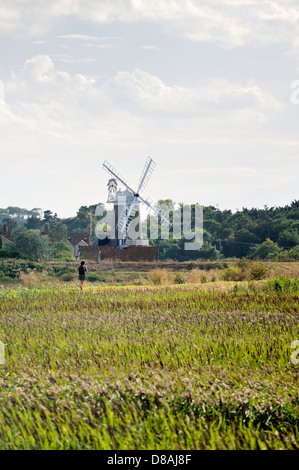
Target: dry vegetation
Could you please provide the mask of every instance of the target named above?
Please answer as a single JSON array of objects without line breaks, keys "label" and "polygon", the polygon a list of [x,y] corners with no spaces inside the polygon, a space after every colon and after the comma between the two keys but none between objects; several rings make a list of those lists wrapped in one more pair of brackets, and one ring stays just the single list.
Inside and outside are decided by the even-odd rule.
[{"label": "dry vegetation", "polygon": [[[298,410],[298,367],[290,362],[291,343],[299,337],[298,282],[279,278],[260,285],[255,281],[232,283],[220,281],[229,286],[228,292],[210,292],[203,290],[211,281],[196,285],[121,287],[89,287],[81,294],[78,288],[55,286],[0,290],[0,335],[5,345],[6,367],[0,367],[0,449],[299,449]],[[153,281],[168,279],[165,272],[153,275]],[[183,273],[195,278],[197,273]]]}]

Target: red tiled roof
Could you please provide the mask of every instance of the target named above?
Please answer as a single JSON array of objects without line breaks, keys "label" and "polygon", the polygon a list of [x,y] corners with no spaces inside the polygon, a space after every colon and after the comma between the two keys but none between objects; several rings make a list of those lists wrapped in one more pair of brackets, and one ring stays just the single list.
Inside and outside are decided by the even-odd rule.
[{"label": "red tiled roof", "polygon": [[12,243],[13,239],[11,235],[9,234],[5,234],[7,235],[1,235],[2,241],[4,243]]},{"label": "red tiled roof", "polygon": [[12,232],[6,232],[8,233],[3,233],[0,235],[9,241],[13,241],[13,237],[11,233]]},{"label": "red tiled roof", "polygon": [[82,240],[88,243],[88,232],[68,232],[67,235],[68,241],[74,246],[76,245]]}]

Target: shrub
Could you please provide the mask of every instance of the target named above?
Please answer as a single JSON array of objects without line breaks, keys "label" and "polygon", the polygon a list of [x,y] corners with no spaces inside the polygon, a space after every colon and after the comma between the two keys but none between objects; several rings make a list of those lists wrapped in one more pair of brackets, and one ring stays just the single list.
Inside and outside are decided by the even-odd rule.
[{"label": "shrub", "polygon": [[267,238],[263,243],[257,245],[250,248],[248,257],[252,259],[261,259],[272,260],[276,258],[283,250],[283,248],[279,247],[277,243],[273,242],[271,239]]},{"label": "shrub", "polygon": [[240,279],[238,280],[259,280],[265,278],[268,272],[268,271],[267,267],[263,264],[258,262],[251,261],[247,259],[243,258],[237,262],[237,266],[241,269]]},{"label": "shrub", "polygon": [[292,279],[288,277],[280,276],[278,276],[268,281],[268,284],[271,289],[276,291],[277,292],[285,294],[290,293],[297,293],[299,290],[299,280],[297,279]]},{"label": "shrub", "polygon": [[268,272],[268,268],[261,263],[248,260],[244,258],[237,262],[236,266],[230,266],[223,271],[223,280],[230,281],[259,280],[265,278]]},{"label": "shrub", "polygon": [[224,270],[222,274],[223,280],[228,281],[240,281],[242,276],[242,269],[236,266],[230,266]]},{"label": "shrub", "polygon": [[264,265],[261,263],[256,262],[252,262],[250,268],[250,280],[259,280],[263,279],[267,276],[268,272],[268,268]]},{"label": "shrub", "polygon": [[179,272],[177,272],[175,276],[175,283],[178,284],[184,284],[185,282],[183,275]]},{"label": "shrub", "polygon": [[299,260],[299,245],[296,245],[296,246],[292,248],[289,252],[290,257],[297,261]]},{"label": "shrub", "polygon": [[7,276],[3,275],[5,274],[0,274],[0,282],[12,282],[13,280],[11,277]]},{"label": "shrub", "polygon": [[13,259],[8,259],[10,260],[5,260],[1,261],[0,266],[0,275],[2,274],[11,278],[14,278],[18,277],[21,272],[25,273],[29,270],[36,269],[36,271],[42,271],[43,267],[39,265],[29,261],[21,261]]},{"label": "shrub", "polygon": [[91,273],[86,275],[86,280],[92,283],[96,282],[100,280],[98,275],[94,273]]},{"label": "shrub", "polygon": [[[67,266],[53,266],[53,271],[55,276],[62,280],[67,280],[66,278],[67,276],[65,275],[73,276],[74,278],[74,268]],[[63,276],[65,276],[65,279],[63,279]]]},{"label": "shrub", "polygon": [[150,282],[154,285],[163,285],[171,283],[172,279],[171,275],[167,269],[162,269],[158,268],[148,272],[147,277]]},{"label": "shrub", "polygon": [[68,282],[73,280],[75,276],[75,274],[70,272],[66,272],[62,274],[59,278],[61,281]]},{"label": "shrub", "polygon": [[53,258],[53,248],[49,236],[40,236],[40,230],[29,230],[27,231],[19,227],[13,231],[13,235],[14,239],[12,244],[10,248],[13,250],[20,250],[24,254],[36,260],[44,259],[47,260]]},{"label": "shrub", "polygon": [[28,257],[24,255],[19,251],[17,250],[11,251],[3,249],[0,249],[0,258],[11,258],[28,259]]},{"label": "shrub", "polygon": [[64,251],[60,251],[55,258],[56,260],[65,261],[73,261],[75,258],[69,251],[65,250]]}]

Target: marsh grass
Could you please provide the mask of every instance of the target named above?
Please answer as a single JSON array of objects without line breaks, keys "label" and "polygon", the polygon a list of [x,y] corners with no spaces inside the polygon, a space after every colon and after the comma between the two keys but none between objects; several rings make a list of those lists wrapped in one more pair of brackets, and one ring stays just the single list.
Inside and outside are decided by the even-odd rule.
[{"label": "marsh grass", "polygon": [[162,269],[157,268],[148,272],[147,277],[147,278],[151,284],[157,286],[171,284],[175,282],[175,275],[171,272],[164,268]]},{"label": "marsh grass", "polygon": [[202,269],[192,269],[186,276],[186,281],[187,283],[196,284],[202,283],[203,284],[209,282],[216,282],[222,279],[221,271],[217,269],[204,270]]},{"label": "marsh grass", "polygon": [[0,338],[5,343],[6,365],[0,369],[0,449],[299,449],[298,440],[299,397],[298,392],[298,367],[290,363],[291,343],[299,337],[298,292],[279,292],[267,284],[258,285],[243,282],[226,292],[205,290],[206,284],[184,284],[176,286],[88,287],[81,294],[75,286],[50,286],[0,290]]}]

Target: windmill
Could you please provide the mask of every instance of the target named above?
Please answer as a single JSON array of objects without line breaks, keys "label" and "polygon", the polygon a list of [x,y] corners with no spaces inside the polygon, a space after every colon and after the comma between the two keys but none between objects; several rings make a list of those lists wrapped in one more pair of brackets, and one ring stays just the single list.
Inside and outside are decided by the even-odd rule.
[{"label": "windmill", "polygon": [[[144,204],[148,210],[152,211],[155,215],[160,216],[161,225],[167,229],[170,227],[169,215],[163,211],[155,207],[153,203],[149,198],[145,199],[140,194],[145,188],[151,176],[156,165],[154,161],[149,157],[148,157],[144,168],[140,178],[138,186],[136,191],[133,190],[122,176],[112,166],[109,162],[105,161],[104,160],[103,167],[113,179],[119,182],[125,186],[126,191],[122,193],[120,191],[116,192],[116,197],[114,201],[118,206],[118,195],[123,194],[123,208],[119,214],[118,209],[115,218],[115,223],[117,231],[117,237],[119,241],[119,248],[126,248],[128,245],[133,243],[128,241],[128,234],[130,226],[137,213],[139,213],[139,228],[140,240],[135,244],[142,245],[147,245],[148,243],[142,243],[142,239],[140,215],[140,203]],[[112,202],[111,198],[107,201]]]}]

